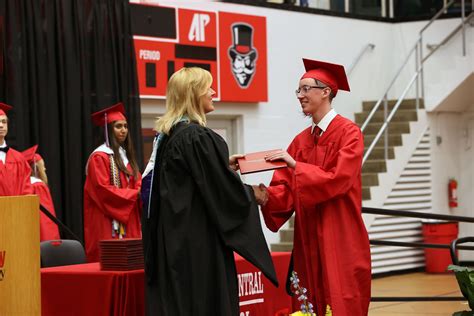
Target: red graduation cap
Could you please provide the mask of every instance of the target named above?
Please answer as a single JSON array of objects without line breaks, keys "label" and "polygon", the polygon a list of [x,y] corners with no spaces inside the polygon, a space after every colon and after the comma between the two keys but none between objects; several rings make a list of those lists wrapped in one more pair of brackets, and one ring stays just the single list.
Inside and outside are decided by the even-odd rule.
[{"label": "red graduation cap", "polygon": [[305,67],[306,73],[300,79],[309,78],[317,79],[322,82],[331,88],[332,91],[335,97],[339,89],[347,91],[351,91],[350,90],[345,71],[344,66],[338,64],[334,64],[325,62],[308,59],[303,58],[303,62]]},{"label": "red graduation cap", "polygon": [[0,102],[0,115],[6,115],[6,111],[7,112],[13,108],[10,105],[3,103]]},{"label": "red graduation cap", "polygon": [[30,164],[31,164],[34,162],[36,162],[42,160],[42,158],[37,152],[38,145],[35,145],[21,152],[26,161]]},{"label": "red graduation cap", "polygon": [[109,146],[108,130],[106,125],[115,121],[122,120],[126,120],[125,114],[125,110],[122,102],[119,103],[104,109],[96,112],[91,115],[93,123],[98,126],[104,125],[105,135],[105,141],[107,146]]},{"label": "red graduation cap", "polygon": [[119,103],[104,109],[96,112],[91,115],[93,123],[98,126],[105,125],[112,122],[119,120],[126,120],[125,114],[125,110],[123,104],[124,103],[119,102]]}]

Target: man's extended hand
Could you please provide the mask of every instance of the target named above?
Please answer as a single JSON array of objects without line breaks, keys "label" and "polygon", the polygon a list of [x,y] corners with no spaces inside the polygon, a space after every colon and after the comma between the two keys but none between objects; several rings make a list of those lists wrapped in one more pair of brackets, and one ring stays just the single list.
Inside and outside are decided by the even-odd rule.
[{"label": "man's extended hand", "polygon": [[268,200],[268,193],[267,189],[265,185],[261,183],[262,184],[256,185],[252,185],[252,187],[254,191],[255,198],[257,203],[262,206],[266,204]]},{"label": "man's extended hand", "polygon": [[287,166],[291,168],[295,168],[296,164],[296,161],[291,157],[289,153],[283,150],[278,150],[267,155],[265,158],[266,161],[271,161],[282,160],[286,162]]}]

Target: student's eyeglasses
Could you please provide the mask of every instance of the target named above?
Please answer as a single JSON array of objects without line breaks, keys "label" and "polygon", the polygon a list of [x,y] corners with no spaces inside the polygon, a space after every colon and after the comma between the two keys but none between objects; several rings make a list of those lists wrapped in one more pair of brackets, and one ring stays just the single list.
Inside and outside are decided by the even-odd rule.
[{"label": "student's eyeglasses", "polygon": [[302,95],[306,95],[311,89],[316,88],[323,89],[327,87],[325,86],[311,86],[305,85],[301,87],[300,87],[294,91],[297,97],[300,93]]}]

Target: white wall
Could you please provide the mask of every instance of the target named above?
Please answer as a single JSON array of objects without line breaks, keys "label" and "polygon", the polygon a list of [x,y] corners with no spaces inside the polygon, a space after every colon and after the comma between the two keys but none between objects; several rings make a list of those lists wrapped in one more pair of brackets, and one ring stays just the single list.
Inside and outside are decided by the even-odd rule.
[{"label": "white wall", "polygon": [[[432,185],[433,193],[433,212],[451,215],[474,217],[474,102],[471,109],[463,112],[448,112],[430,113],[429,120],[431,121],[433,149],[432,153],[433,173]],[[458,207],[450,209],[448,203],[448,182],[450,178],[455,178],[458,182]],[[474,236],[474,223],[460,223],[460,229],[459,236]],[[471,251],[461,252],[461,260],[474,260],[474,253]],[[439,146],[436,142],[437,137],[441,139]]]},{"label": "white wall", "polygon": [[[432,167],[433,173],[432,179],[433,201],[433,212],[444,214],[455,214],[451,212],[448,205],[448,191],[447,186],[450,178],[454,178],[459,180],[461,174],[460,161],[460,151],[462,128],[460,123],[464,114],[457,112],[442,112],[440,113],[432,113],[428,114],[428,119],[431,127],[432,155]],[[438,138],[441,142],[440,144],[436,143]]]},{"label": "white wall", "polygon": [[[304,70],[301,58],[319,59],[350,66],[360,51],[369,43],[376,44],[375,49],[363,56],[349,78],[351,93],[340,92],[333,104],[337,112],[353,120],[355,112],[361,111],[361,101],[366,100],[376,100],[381,97],[407,52],[416,41],[418,31],[426,22],[397,24],[367,21],[240,5],[208,1],[158,1],[162,5],[167,5],[210,10],[216,10],[263,16],[267,18],[268,85],[269,101],[256,104],[233,104],[220,102],[216,104],[216,110],[212,115],[220,116],[225,115],[238,116],[242,127],[238,148],[244,153],[275,148],[286,148],[296,134],[309,125],[310,121],[302,116],[294,91]],[[164,111],[164,102],[160,100],[142,100],[142,111],[145,118]],[[442,20],[427,36],[427,42],[441,38],[453,24],[453,20]],[[245,182],[268,184],[271,178],[271,172],[245,176]],[[391,96],[402,90],[415,67],[412,63],[404,73]],[[271,243],[279,241],[278,236],[266,230],[267,240]],[[446,141],[439,150],[455,150],[454,143]],[[455,119],[449,117],[450,127],[456,129]],[[447,131],[450,138],[456,139],[459,135]],[[460,164],[451,160],[453,170]],[[440,200],[437,205],[444,203]]]},{"label": "white wall", "polygon": [[[472,111],[466,113],[462,120],[463,124],[461,131],[460,148],[459,146],[460,156],[460,165],[461,173],[459,176],[459,206],[455,213],[456,215],[474,217],[474,137],[474,112]],[[460,236],[474,236],[474,223],[460,223]],[[460,253],[461,260],[465,260],[474,261],[474,251],[465,251]]]}]

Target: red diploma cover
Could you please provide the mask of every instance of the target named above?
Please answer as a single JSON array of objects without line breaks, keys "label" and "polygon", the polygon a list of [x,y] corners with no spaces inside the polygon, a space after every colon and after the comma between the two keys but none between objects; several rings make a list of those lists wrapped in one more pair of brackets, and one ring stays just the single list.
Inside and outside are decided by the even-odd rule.
[{"label": "red diploma cover", "polygon": [[246,154],[244,158],[239,158],[238,162],[241,174],[246,174],[259,172],[281,168],[287,167],[286,161],[266,161],[265,157],[271,153],[276,151],[280,149],[264,151]]}]

